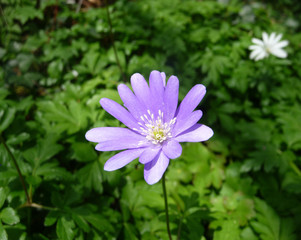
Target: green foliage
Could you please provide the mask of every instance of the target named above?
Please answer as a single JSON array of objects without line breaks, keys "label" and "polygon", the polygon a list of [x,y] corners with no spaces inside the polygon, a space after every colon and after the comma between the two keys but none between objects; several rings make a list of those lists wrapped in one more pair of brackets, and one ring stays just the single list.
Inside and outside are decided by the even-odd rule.
[{"label": "green foliage", "polygon": [[[215,133],[214,137],[203,144],[197,143],[183,144],[183,152],[180,158],[171,161],[166,176],[172,236],[175,240],[181,225],[181,239],[222,240],[257,240],[288,240],[301,239],[301,197],[301,136],[301,111],[300,107],[301,77],[300,31],[301,9],[297,0],[266,1],[202,0],[83,1],[81,6],[71,1],[55,0],[21,1],[1,0],[0,55],[0,134],[7,147],[16,159],[32,204],[28,203],[18,172],[4,144],[0,143],[0,240],[52,239],[73,240],[94,239],[167,239],[163,197],[160,183],[150,186],[143,181],[143,167],[137,160],[120,170],[106,173],[103,169],[104,164],[114,153],[97,152],[84,138],[85,132],[93,127],[122,126],[119,122],[104,111],[99,105],[99,99],[106,97],[122,104],[116,88],[123,81],[129,85],[129,77],[136,72],[140,72],[147,78],[150,71],[156,69],[166,72],[167,76],[176,75],[180,81],[180,100],[194,84],[203,83],[207,88],[207,95],[199,107],[205,113],[200,122],[211,126]],[[290,43],[285,49],[288,53],[287,59],[278,59],[273,56],[258,62],[250,61],[248,48],[253,37],[260,38],[263,31],[281,33]],[[109,11],[112,27],[108,20],[106,7]]]}]

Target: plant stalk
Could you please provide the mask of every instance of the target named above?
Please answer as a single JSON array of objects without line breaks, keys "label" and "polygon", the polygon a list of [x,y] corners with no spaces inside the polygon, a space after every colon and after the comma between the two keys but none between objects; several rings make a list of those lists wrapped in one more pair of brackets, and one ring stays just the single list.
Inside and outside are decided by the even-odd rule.
[{"label": "plant stalk", "polygon": [[21,172],[17,162],[14,156],[8,147],[4,139],[1,134],[0,132],[0,139],[9,155],[10,155],[11,159],[12,159],[18,173],[19,177],[20,180],[22,185],[27,199],[27,203],[29,204],[33,203],[32,202],[27,190],[24,179]]},{"label": "plant stalk", "polygon": [[169,236],[169,240],[172,240],[169,224],[169,219],[168,208],[168,204],[166,190],[165,178],[165,174],[164,172],[162,179],[162,185],[164,198],[165,206],[166,221],[168,236]]},{"label": "plant stalk", "polygon": [[179,221],[179,225],[178,229],[177,240],[180,240],[181,233],[182,223],[183,218],[182,215]]}]

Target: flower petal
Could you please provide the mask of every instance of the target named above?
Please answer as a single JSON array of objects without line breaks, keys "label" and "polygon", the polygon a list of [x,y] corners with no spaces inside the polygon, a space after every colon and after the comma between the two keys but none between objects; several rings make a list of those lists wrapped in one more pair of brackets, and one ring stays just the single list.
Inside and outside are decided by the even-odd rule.
[{"label": "flower petal", "polygon": [[180,118],[184,117],[184,118],[188,115],[196,108],[203,98],[206,92],[206,90],[205,86],[201,84],[197,84],[190,90],[183,100],[178,109],[178,111],[176,115],[177,119]]},{"label": "flower petal", "polygon": [[272,32],[269,38],[269,43],[272,45],[276,43],[275,38],[276,40],[276,33],[274,32]]},{"label": "flower petal", "polygon": [[136,73],[131,76],[131,84],[134,92],[139,101],[143,103],[145,107],[146,108],[152,110],[151,107],[151,95],[149,87],[146,81],[142,75],[138,73]]},{"label": "flower petal", "polygon": [[166,74],[163,72],[161,72],[161,76],[163,81],[164,88],[166,85]]},{"label": "flower petal", "polygon": [[275,38],[275,43],[279,42],[282,37],[282,34],[278,34]]},{"label": "flower petal", "polygon": [[100,101],[101,106],[110,114],[121,122],[125,125],[130,128],[139,128],[139,125],[138,125],[136,120],[135,119],[126,109],[116,102],[110,99],[106,98],[102,98]]},{"label": "flower petal", "polygon": [[262,51],[260,52],[256,55],[255,60],[256,61],[263,59],[269,55],[266,51]]},{"label": "flower petal", "polygon": [[118,87],[118,91],[121,98],[125,106],[134,117],[138,120],[140,120],[140,116],[142,116],[146,111],[146,110],[135,95],[133,93],[125,84],[120,84]]},{"label": "flower petal", "polygon": [[169,122],[172,118],[174,118],[177,107],[178,102],[179,86],[179,81],[177,77],[173,76],[172,75],[169,79],[165,88],[164,95],[165,110],[164,111],[164,120],[165,122]]},{"label": "flower petal", "polygon": [[158,154],[161,150],[161,147],[154,147],[156,148],[148,147],[150,148],[146,148],[146,150],[140,155],[139,162],[143,164],[145,164],[153,160],[154,160],[154,159]]},{"label": "flower petal", "polygon": [[252,38],[252,42],[257,45],[262,46],[264,46],[264,44],[262,40],[256,38]]},{"label": "flower petal", "polygon": [[188,129],[197,123],[201,118],[203,114],[201,110],[197,110],[193,112],[185,118],[178,119],[175,124],[173,132],[173,136],[177,136],[178,135],[184,131]]},{"label": "flower petal", "polygon": [[262,47],[257,45],[252,45],[248,47],[249,50],[253,50],[262,49]]},{"label": "flower petal", "polygon": [[161,179],[169,164],[169,160],[161,150],[161,153],[152,161],[146,164],[145,163],[144,172],[144,178],[147,183],[151,185],[156,183]]},{"label": "flower petal", "polygon": [[94,128],[88,131],[85,135],[85,136],[88,141],[94,142],[98,142],[110,141],[112,140],[117,141],[121,138],[131,138],[139,140],[143,140],[145,139],[142,135],[138,134],[133,131],[126,128],[114,127],[100,127],[98,128]]},{"label": "flower petal", "polygon": [[250,59],[255,59],[260,55],[264,54],[265,57],[265,50],[263,48],[259,48],[257,49],[252,51],[250,55]]},{"label": "flower petal", "polygon": [[136,148],[138,149],[133,149],[124,151],[117,154],[112,157],[108,160],[107,161],[104,166],[104,170],[109,171],[113,171],[119,169],[123,167],[135,159],[139,157],[141,153],[146,149],[143,148]]},{"label": "flower petal", "polygon": [[173,140],[171,140],[164,144],[162,149],[164,153],[168,158],[172,159],[179,158],[177,157],[181,156],[182,150],[182,148],[178,141]]},{"label": "flower petal", "polygon": [[163,110],[164,103],[163,101],[164,87],[162,77],[160,72],[158,71],[152,71],[150,74],[149,81],[150,89],[152,97],[153,111],[154,116],[155,114],[155,119],[158,115],[158,110],[164,111]]},{"label": "flower petal", "polygon": [[175,138],[178,142],[198,142],[205,141],[212,137],[213,133],[212,129],[205,125],[201,124],[195,124],[194,126],[182,133]]},{"label": "flower petal", "polygon": [[149,146],[149,143],[145,142],[146,141],[142,142],[141,139],[137,138],[127,137],[122,137],[124,138],[120,138],[117,140],[113,140],[101,142],[96,145],[95,148],[98,151],[116,151],[120,150],[138,148],[148,146]]},{"label": "flower petal", "polygon": [[274,48],[281,48],[285,47],[290,43],[286,40],[284,40],[280,42],[275,44],[273,47]]},{"label": "flower petal", "polygon": [[262,33],[263,42],[266,44],[270,43],[269,42],[269,37],[267,33],[265,32]]},{"label": "flower petal", "polygon": [[277,48],[273,48],[269,50],[272,52],[270,53],[280,58],[286,58],[287,56],[286,50],[285,52],[283,49]]}]

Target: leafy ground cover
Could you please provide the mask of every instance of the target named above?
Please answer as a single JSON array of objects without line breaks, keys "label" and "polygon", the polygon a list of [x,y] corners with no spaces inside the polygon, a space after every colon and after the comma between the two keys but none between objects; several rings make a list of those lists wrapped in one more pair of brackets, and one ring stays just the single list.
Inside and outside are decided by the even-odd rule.
[{"label": "leafy ground cover", "polygon": [[[84,138],[85,132],[93,127],[120,126],[119,122],[104,111],[99,105],[99,98],[107,97],[121,103],[116,88],[122,82],[128,84],[131,75],[137,71],[147,78],[151,70],[156,69],[179,77],[181,99],[194,84],[201,83],[207,87],[207,94],[199,107],[205,114],[201,121],[212,128],[215,134],[208,142],[184,144],[181,158],[171,161],[166,176],[172,236],[183,239],[220,240],[288,240],[301,239],[301,157],[301,94],[301,35],[300,31],[301,7],[297,0],[267,1],[200,1],[186,0],[97,1],[25,0],[1,0],[0,55],[0,131],[1,135],[0,156],[0,239],[95,239],[167,239],[163,197],[160,183],[150,186],[143,180],[143,166],[136,161],[118,171],[104,172],[103,165],[114,153],[99,153]],[[271,56],[260,61],[249,60],[249,48],[253,37],[260,38],[263,31],[281,33],[289,42],[287,59],[281,59]],[[21,182],[14,159],[23,177]]]}]

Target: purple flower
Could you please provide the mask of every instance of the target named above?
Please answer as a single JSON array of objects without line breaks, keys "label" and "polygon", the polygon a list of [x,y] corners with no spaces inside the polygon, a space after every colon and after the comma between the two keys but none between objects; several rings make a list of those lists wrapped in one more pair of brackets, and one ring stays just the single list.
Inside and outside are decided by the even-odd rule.
[{"label": "purple flower", "polygon": [[179,82],[177,77],[171,76],[166,85],[166,77],[164,72],[152,71],[149,78],[149,86],[141,74],[137,73],[133,74],[131,78],[131,83],[134,93],[124,84],[118,85],[118,92],[124,104],[125,108],[111,99],[103,98],[100,101],[101,106],[110,114],[129,128],[111,127],[104,127],[94,128],[88,131],[85,136],[88,141],[99,143],[94,148],[99,151],[108,151],[123,150],[112,157],[105,163],[104,168],[107,171],[112,171],[123,167],[135,159],[139,157],[139,162],[144,164],[144,175],[145,181],[149,184],[153,184],[159,181],[168,167],[170,159],[178,158],[182,152],[182,148],[179,142],[196,142],[205,141],[212,137],[213,133],[212,129],[202,124],[197,123],[202,116],[202,111],[198,110],[194,111],[206,93],[206,88],[200,84],[194,86],[188,93],[177,109],[178,102]]}]

